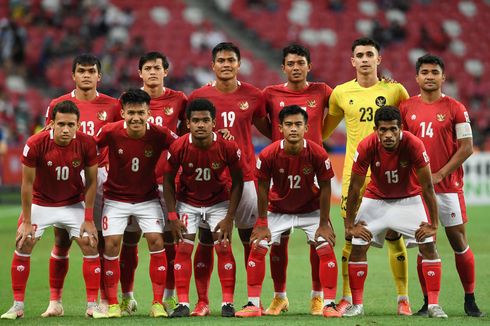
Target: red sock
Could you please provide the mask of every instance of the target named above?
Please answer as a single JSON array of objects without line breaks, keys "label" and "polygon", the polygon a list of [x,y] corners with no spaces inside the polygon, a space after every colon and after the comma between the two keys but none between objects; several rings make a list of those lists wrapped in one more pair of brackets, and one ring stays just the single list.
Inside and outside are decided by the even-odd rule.
[{"label": "red sock", "polygon": [[247,268],[248,260],[250,255],[251,249],[251,247],[249,243],[243,243],[242,241],[242,243],[244,250],[244,258],[245,268]]},{"label": "red sock", "polygon": [[367,262],[349,262],[348,267],[349,277],[349,281],[351,289],[352,294],[353,304],[363,304],[363,298],[364,284],[367,276],[368,270],[368,266]]},{"label": "red sock", "polygon": [[135,273],[138,263],[138,248],[137,244],[124,244],[123,242],[120,257],[120,277],[121,289],[122,293],[133,292],[134,286],[134,281]]},{"label": "red sock", "polygon": [[175,288],[174,267],[174,263],[176,252],[176,248],[175,244],[166,244],[164,245],[167,261],[167,274],[165,288],[169,289],[173,289]]},{"label": "red sock", "polygon": [[184,240],[184,242],[179,243],[177,247],[175,262],[174,267],[174,273],[177,292],[178,300],[181,303],[189,303],[189,289],[190,281],[192,274],[192,265],[191,258],[194,245],[190,242],[188,240]]},{"label": "red sock", "polygon": [[26,286],[30,271],[30,255],[25,255],[14,252],[11,268],[12,287],[15,301],[24,301],[25,293]]},{"label": "red sock", "polygon": [[247,277],[248,297],[260,297],[263,281],[265,277],[265,258],[268,248],[258,245],[254,246],[250,253],[249,260],[247,266]]},{"label": "red sock", "polygon": [[430,260],[432,261],[424,260],[422,262],[422,269],[426,283],[428,300],[428,304],[438,304],[438,299],[440,290],[441,274],[441,262],[438,258],[438,260]]},{"label": "red sock", "polygon": [[337,284],[338,268],[336,260],[335,254],[332,247],[328,243],[320,245],[316,250],[317,254],[319,258],[319,265],[318,272],[322,287],[323,287],[324,299],[335,299],[336,297]]},{"label": "red sock", "polygon": [[221,244],[215,244],[214,247],[216,251],[218,259],[218,273],[220,281],[222,288],[222,302],[226,302],[233,303],[236,277],[236,265],[234,257],[232,252],[232,248],[230,244],[225,245]]},{"label": "red sock", "polygon": [[104,274],[105,276],[104,263],[104,248],[102,247],[103,248],[98,248],[99,253],[99,257],[101,269],[100,284],[99,288],[100,290],[100,299],[103,300],[107,300],[107,296],[105,287],[105,283],[104,278],[105,280]]},{"label": "red sock", "polygon": [[[318,254],[316,249],[314,245],[310,245],[310,260],[311,270],[312,286],[312,290],[315,291],[322,291],[322,285],[320,273],[320,266],[321,266],[319,254]],[[335,255],[334,257],[334,262],[335,260]]]},{"label": "red sock", "polygon": [[417,256],[417,270],[419,282],[421,286],[422,291],[425,297],[427,294],[427,290],[425,281],[424,274],[422,270],[422,255],[419,253]]},{"label": "red sock", "polygon": [[213,245],[209,244],[205,244],[199,243],[195,252],[193,265],[195,282],[198,296],[198,301],[203,303],[209,304],[209,300],[208,293],[212,271],[214,266],[214,256]]},{"label": "red sock", "polygon": [[462,284],[465,292],[469,294],[474,293],[475,283],[475,265],[474,256],[469,246],[466,251],[462,253],[455,253],[455,257],[456,267]]},{"label": "red sock", "polygon": [[152,285],[153,295],[153,302],[157,302],[162,304],[162,301],[166,279],[167,271],[167,260],[166,255],[164,250],[157,252],[151,252],[150,257],[149,272]]},{"label": "red sock", "polygon": [[288,261],[288,248],[289,236],[283,236],[280,240],[280,244],[271,246],[270,259],[270,264],[271,276],[273,281],[274,287],[274,292],[286,292],[286,277]]},{"label": "red sock", "polygon": [[65,278],[69,268],[69,261],[68,256],[69,248],[61,247],[54,245],[51,254],[49,262],[49,273],[50,295],[50,301],[57,301],[61,300],[62,292]]},{"label": "red sock", "polygon": [[83,259],[83,266],[82,266],[86,289],[87,302],[96,302],[98,297],[98,293],[100,284],[101,273],[100,260],[98,254],[97,256],[85,257]]},{"label": "red sock", "polygon": [[120,275],[120,268],[119,261],[118,257],[108,257],[104,254],[104,264],[103,262],[104,270],[104,281],[107,298],[109,306],[110,305],[118,303],[117,294],[118,290],[118,286]]}]

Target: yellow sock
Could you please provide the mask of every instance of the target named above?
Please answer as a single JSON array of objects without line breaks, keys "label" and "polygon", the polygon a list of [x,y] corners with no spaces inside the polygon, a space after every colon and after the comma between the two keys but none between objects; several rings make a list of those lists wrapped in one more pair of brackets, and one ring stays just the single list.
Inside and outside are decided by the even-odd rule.
[{"label": "yellow sock", "polygon": [[343,297],[350,297],[352,296],[350,287],[349,283],[348,268],[348,263],[351,251],[352,251],[352,242],[346,240],[342,252],[342,268],[343,290]]},{"label": "yellow sock", "polygon": [[395,283],[397,290],[397,294],[400,296],[408,296],[408,259],[407,250],[404,241],[401,236],[398,240],[387,240],[388,248],[388,252],[392,273]]}]

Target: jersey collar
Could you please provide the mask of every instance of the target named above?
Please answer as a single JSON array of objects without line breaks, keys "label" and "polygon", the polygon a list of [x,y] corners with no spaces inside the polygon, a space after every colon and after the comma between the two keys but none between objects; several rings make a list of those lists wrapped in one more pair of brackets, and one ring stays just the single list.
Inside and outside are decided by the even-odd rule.
[{"label": "jersey collar", "polygon": [[[127,129],[127,125],[126,121],[124,121],[123,126],[124,129]],[[146,126],[147,128],[145,129],[149,130],[150,129],[150,125],[147,121]]]},{"label": "jersey collar", "polygon": [[[76,94],[75,93],[76,89],[74,89],[71,93],[71,97],[74,98],[75,98]],[[96,97],[99,97],[99,93],[96,89]]]},{"label": "jersey collar", "polygon": [[[54,131],[55,130],[51,129],[49,131],[50,136],[50,140],[54,140]],[[76,131],[73,137],[73,139],[76,139]]]},{"label": "jersey collar", "polygon": [[[213,141],[214,143],[217,139],[217,135],[214,131],[213,133]],[[189,131],[189,142],[192,143],[192,135]]]},{"label": "jersey collar", "polygon": [[[284,149],[284,147],[285,139],[282,139],[280,143],[280,148],[283,149]],[[303,143],[304,143],[303,147],[305,148],[307,147],[307,143],[306,139],[303,139]]]}]

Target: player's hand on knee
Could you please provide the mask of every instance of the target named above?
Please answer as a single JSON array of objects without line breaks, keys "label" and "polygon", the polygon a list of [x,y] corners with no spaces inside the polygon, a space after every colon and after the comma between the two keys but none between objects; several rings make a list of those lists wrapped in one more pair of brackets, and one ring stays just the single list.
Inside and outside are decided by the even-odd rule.
[{"label": "player's hand on knee", "polygon": [[184,235],[182,234],[187,232],[187,229],[184,223],[179,219],[175,220],[173,220],[169,221],[169,223],[170,229],[175,240],[176,238],[178,242],[179,242],[184,240],[183,236]]},{"label": "player's hand on knee", "polygon": [[430,237],[436,235],[437,231],[437,226],[434,226],[426,222],[422,222],[420,225],[419,230],[418,228],[415,232],[415,237],[418,242],[421,242],[428,237]]},{"label": "player's hand on knee", "polygon": [[98,234],[97,230],[93,221],[84,221],[81,226],[80,229],[80,238],[82,238],[85,232],[86,233],[88,234],[89,242],[90,247],[94,248],[97,246],[98,240]]},{"label": "player's hand on knee", "polygon": [[370,242],[372,238],[372,234],[371,233],[365,226],[367,225],[365,221],[361,221],[357,223],[351,228],[348,231],[352,237],[359,238],[367,242]]},{"label": "player's hand on knee", "polygon": [[250,239],[250,244],[254,244],[257,245],[263,240],[271,241],[271,234],[269,228],[265,226],[255,226],[252,232]]},{"label": "player's hand on knee", "polygon": [[35,239],[35,230],[32,225],[33,224],[29,223],[22,222],[17,231],[16,238],[16,245],[18,249],[22,248],[22,247],[29,237],[33,240]]},{"label": "player's hand on knee", "polygon": [[225,245],[231,241],[231,237],[233,230],[233,219],[228,217],[226,217],[219,222],[218,222],[214,230],[214,232],[218,232],[218,242],[220,243],[224,242],[224,246]]},{"label": "player's hand on knee", "polygon": [[335,246],[335,241],[336,237],[334,232],[330,225],[320,225],[316,231],[315,234],[314,240],[318,243],[318,238],[321,237],[324,239],[333,247]]},{"label": "player's hand on knee", "polygon": [[225,140],[234,140],[235,138],[228,129],[224,128],[223,129],[219,129],[218,131]]}]

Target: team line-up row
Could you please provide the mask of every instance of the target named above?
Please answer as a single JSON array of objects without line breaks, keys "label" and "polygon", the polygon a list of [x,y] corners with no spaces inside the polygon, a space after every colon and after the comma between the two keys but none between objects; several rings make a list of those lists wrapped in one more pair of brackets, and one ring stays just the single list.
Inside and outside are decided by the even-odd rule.
[{"label": "team line-up row", "polygon": [[[163,85],[169,66],[166,56],[152,51],[140,57],[139,68],[143,89],[129,89],[118,100],[97,92],[97,84],[101,77],[99,59],[86,53],[73,59],[72,76],[76,89],[50,102],[46,115],[47,129],[29,138],[22,154],[22,208],[11,271],[14,304],[1,318],[12,319],[23,317],[25,292],[33,247],[48,226],[54,226],[56,242],[50,257],[50,303],[43,317],[64,315],[61,294],[68,267],[68,252],[74,239],[83,252],[83,272],[87,296],[86,315],[95,318],[119,317],[136,311],[137,304],[132,292],[137,261],[137,244],[143,232],[148,243],[153,300],[150,313],[151,317],[209,316],[208,292],[215,250],[222,291],[222,317],[253,317],[278,314],[289,309],[286,289],[287,251],[290,228],[304,229],[308,239],[312,271],[311,314],[329,317],[350,317],[364,314],[363,290],[367,272],[367,249],[388,243],[391,267],[397,290],[398,314],[412,315],[408,294],[408,268],[406,246],[419,245],[417,267],[425,301],[417,315],[448,318],[438,303],[442,265],[433,241],[440,221],[455,252],[455,262],[464,290],[464,310],[469,316],[482,317],[474,296],[475,278],[474,257],[465,237],[466,209],[464,204],[462,163],[472,154],[472,134],[467,111],[461,103],[443,94],[444,64],[441,58],[425,54],[416,63],[416,79],[421,94],[410,98],[402,84],[378,78],[377,68],[381,61],[379,44],[366,37],[353,41],[351,61],[357,78],[331,89],[327,84],[306,81],[311,65],[309,50],[298,44],[284,48],[282,67],[288,82],[268,87],[262,91],[238,80],[241,53],[233,43],[219,43],[212,51],[212,66],[216,80],[186,96]],[[331,163],[321,144],[345,118],[347,145],[342,181],[341,213],[344,218],[346,243],[342,251],[342,298],[336,303],[338,264],[333,249],[336,237],[330,223]],[[243,245],[247,273],[248,303],[238,311],[233,308],[236,268],[230,241],[234,224]],[[265,310],[259,297],[265,274],[265,257],[269,247],[275,298]],[[252,125],[273,141],[256,159],[251,138]],[[190,277],[194,269],[198,301],[191,313],[189,299]],[[120,281],[123,301],[118,303],[117,288]],[[191,263],[196,233],[200,240]]]}]

